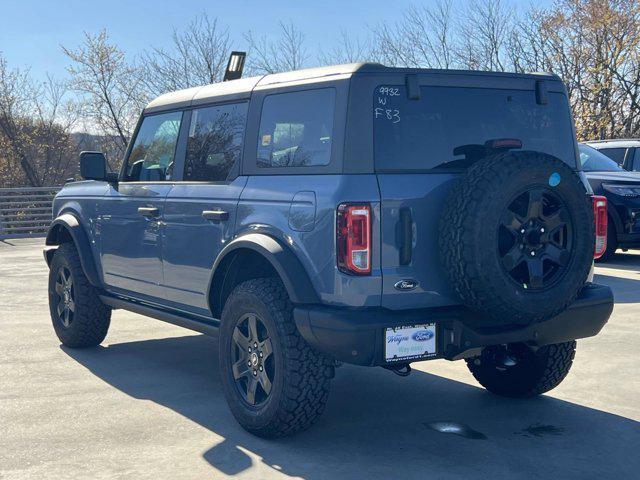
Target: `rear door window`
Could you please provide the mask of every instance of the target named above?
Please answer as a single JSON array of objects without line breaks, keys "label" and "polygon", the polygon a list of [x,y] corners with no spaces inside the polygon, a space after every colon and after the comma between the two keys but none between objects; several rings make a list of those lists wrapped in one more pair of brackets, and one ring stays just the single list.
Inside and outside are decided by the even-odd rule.
[{"label": "rear door window", "polygon": [[463,168],[486,152],[489,145],[496,145],[495,141],[507,139],[524,150],[538,151],[558,157],[573,167],[576,163],[571,116],[566,96],[560,93],[549,92],[547,105],[537,105],[534,91],[470,88],[436,87],[420,87],[420,99],[408,99],[406,86],[380,86],[374,91],[373,106],[375,163],[377,171],[422,171],[437,168]]},{"label": "rear door window", "polygon": [[331,158],[331,152],[335,103],[335,88],[320,89],[269,95],[264,99],[261,116],[258,140],[257,157],[258,168],[283,167],[304,167],[329,165]]},{"label": "rear door window", "polygon": [[207,107],[193,110],[190,124],[185,163],[184,181],[194,181],[222,182],[227,181],[232,168],[240,159],[246,122],[247,108],[247,102],[238,104],[230,104]]}]

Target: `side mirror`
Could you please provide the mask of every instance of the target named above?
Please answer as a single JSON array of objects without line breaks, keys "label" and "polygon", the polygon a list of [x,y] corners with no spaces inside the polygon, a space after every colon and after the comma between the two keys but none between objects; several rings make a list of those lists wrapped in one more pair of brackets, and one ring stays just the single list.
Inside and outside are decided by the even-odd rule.
[{"label": "side mirror", "polygon": [[113,182],[115,175],[108,173],[106,158],[102,152],[84,151],[80,153],[80,173],[82,178],[88,180],[108,181]]}]

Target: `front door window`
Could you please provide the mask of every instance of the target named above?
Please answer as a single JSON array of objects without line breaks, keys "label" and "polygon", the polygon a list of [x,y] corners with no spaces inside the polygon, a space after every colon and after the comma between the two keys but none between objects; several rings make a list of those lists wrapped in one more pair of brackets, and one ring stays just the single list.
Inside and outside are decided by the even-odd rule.
[{"label": "front door window", "polygon": [[170,112],[165,114],[153,115],[145,117],[140,127],[125,167],[124,180],[130,182],[141,181],[154,182],[171,180],[176,147],[182,119],[182,112]]}]

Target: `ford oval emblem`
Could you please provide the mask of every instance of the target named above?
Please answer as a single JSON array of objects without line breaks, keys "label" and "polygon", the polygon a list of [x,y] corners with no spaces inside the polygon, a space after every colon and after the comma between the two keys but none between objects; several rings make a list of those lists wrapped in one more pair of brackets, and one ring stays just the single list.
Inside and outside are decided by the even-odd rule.
[{"label": "ford oval emblem", "polygon": [[394,288],[401,291],[407,291],[415,289],[418,285],[418,282],[414,280],[409,279],[405,279],[399,281],[394,284]]},{"label": "ford oval emblem", "polygon": [[434,334],[431,330],[421,330],[416,332],[412,335],[412,339],[415,341],[420,342],[428,341],[429,339],[433,338]]}]

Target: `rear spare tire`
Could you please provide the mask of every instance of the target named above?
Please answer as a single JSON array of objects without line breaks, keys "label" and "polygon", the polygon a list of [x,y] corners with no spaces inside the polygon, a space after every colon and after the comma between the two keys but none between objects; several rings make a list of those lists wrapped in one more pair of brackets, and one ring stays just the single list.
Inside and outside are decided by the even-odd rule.
[{"label": "rear spare tire", "polygon": [[447,276],[456,293],[467,306],[481,314],[476,321],[486,325],[524,325],[557,315],[573,302],[586,281],[593,258],[594,246],[593,210],[586,189],[579,176],[566,164],[552,157],[532,152],[515,152],[491,156],[474,164],[451,190],[441,219],[439,243],[441,260]]}]

